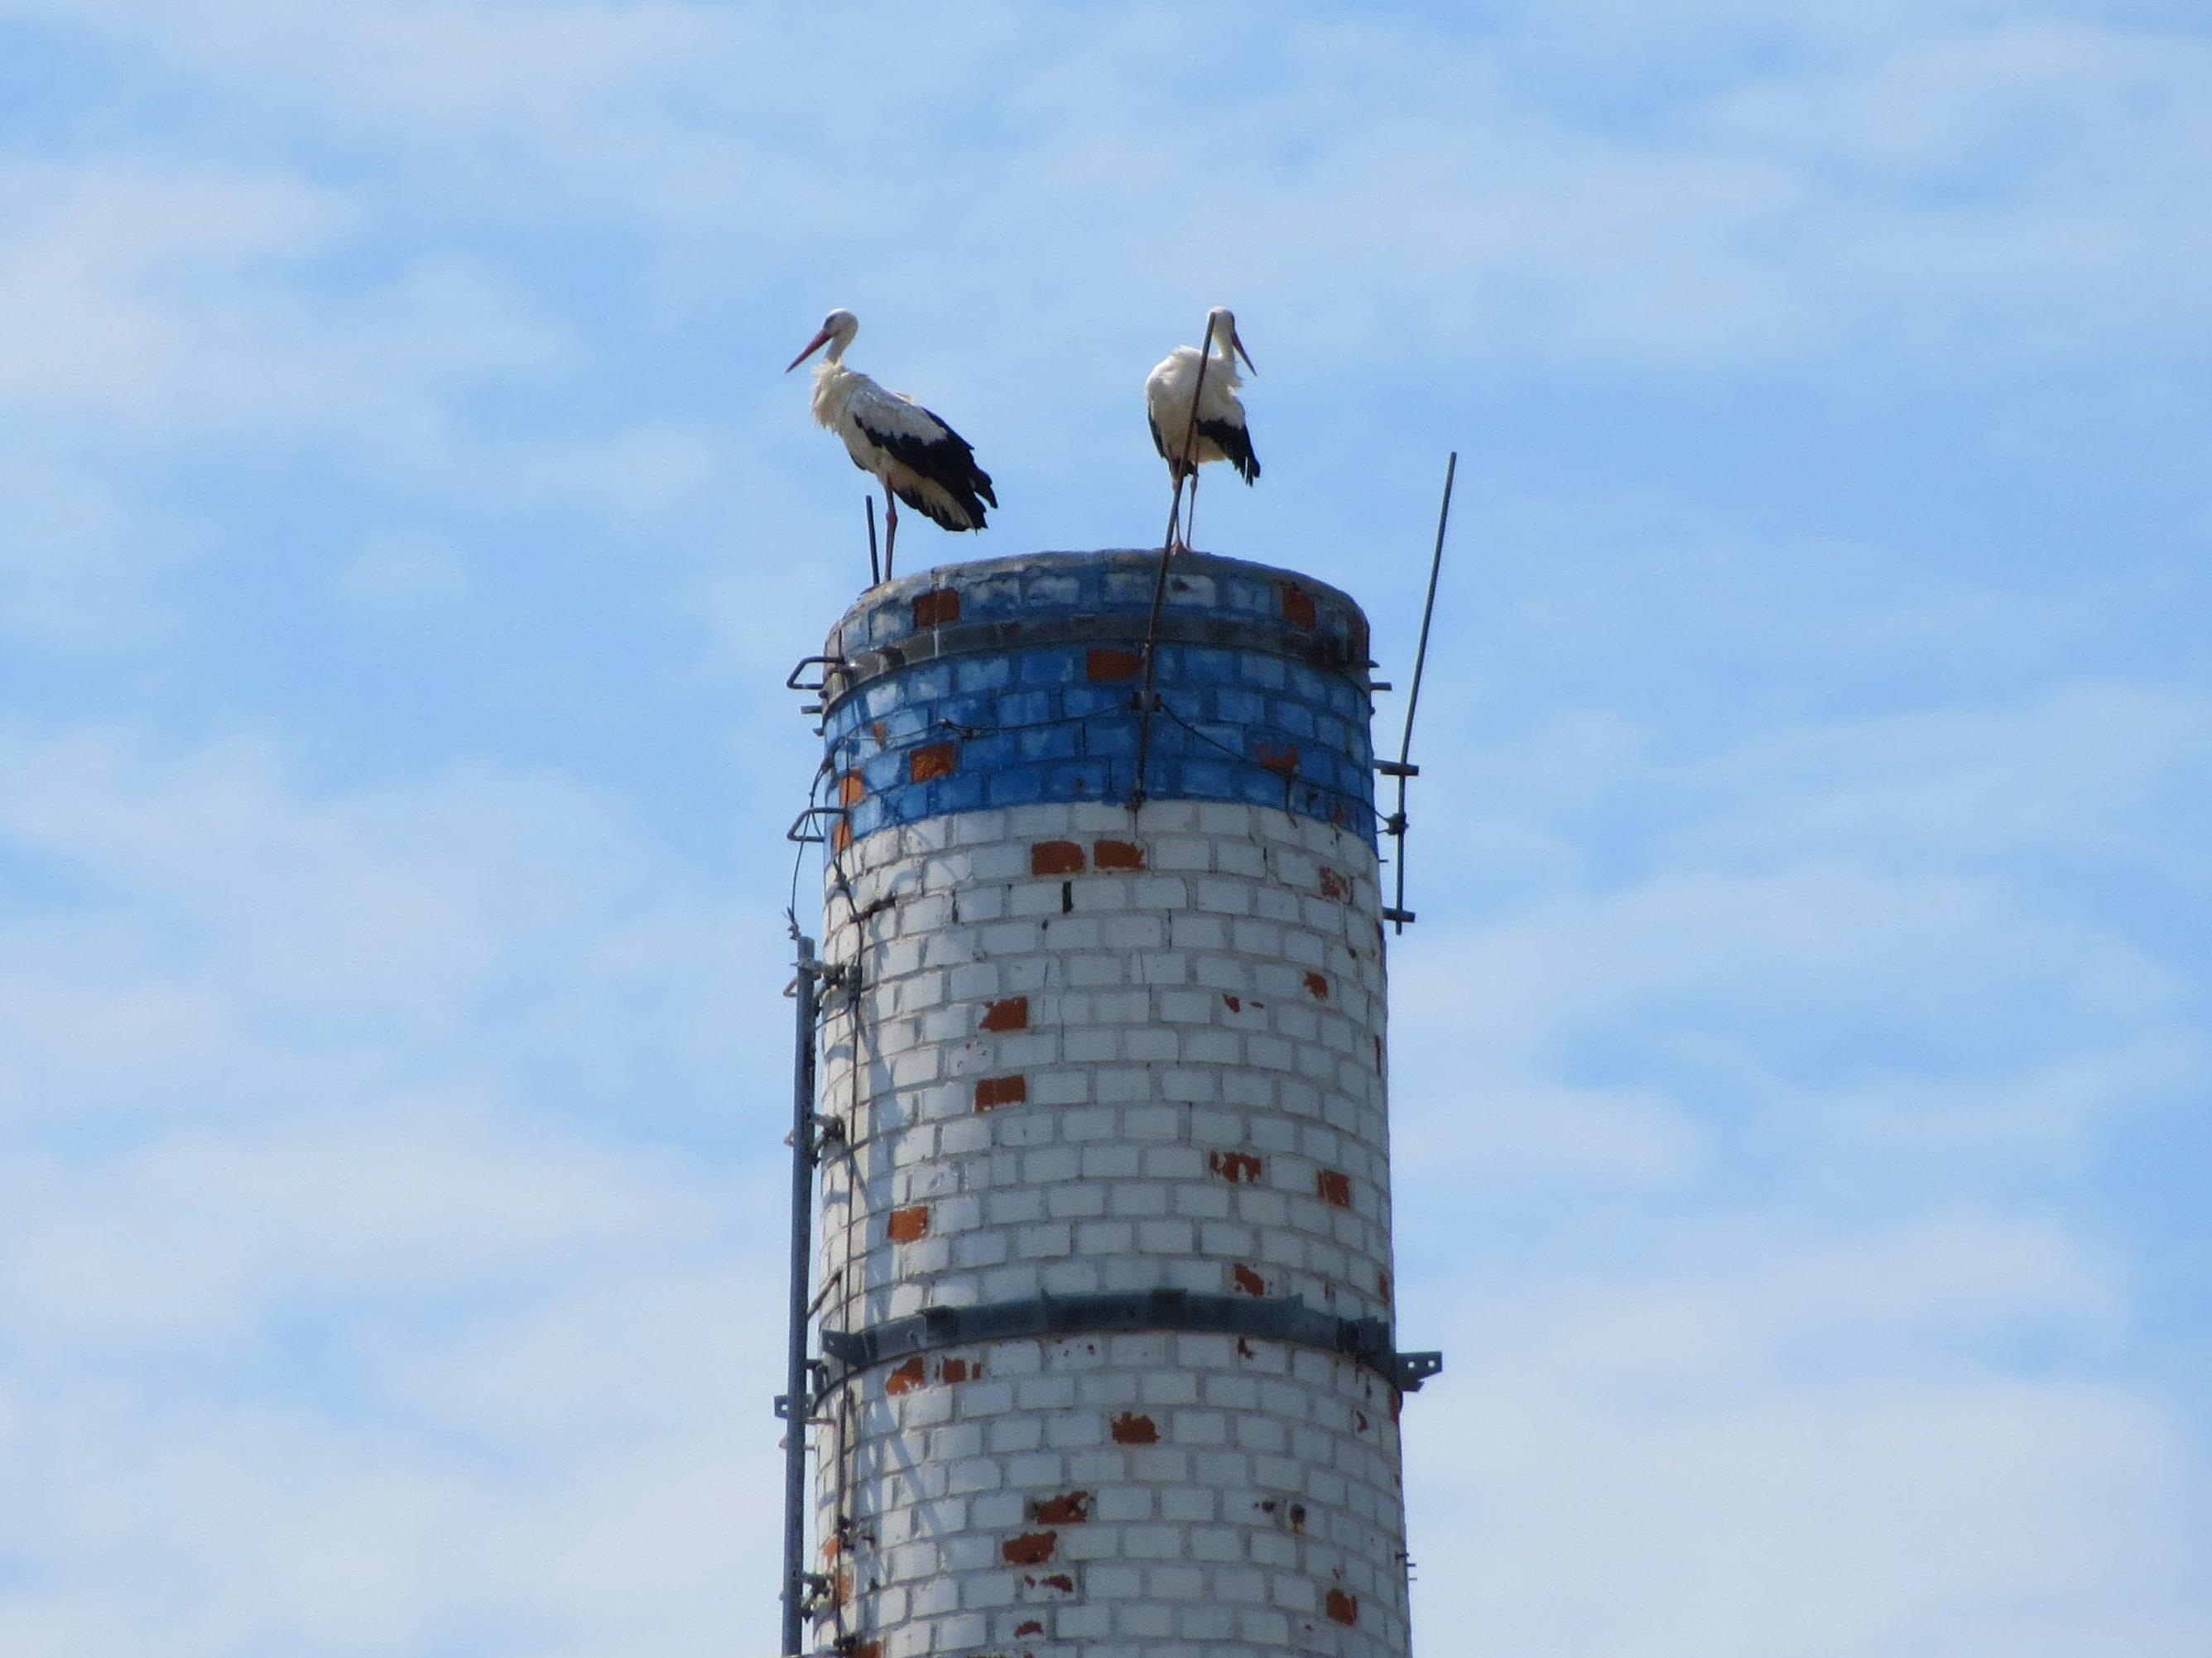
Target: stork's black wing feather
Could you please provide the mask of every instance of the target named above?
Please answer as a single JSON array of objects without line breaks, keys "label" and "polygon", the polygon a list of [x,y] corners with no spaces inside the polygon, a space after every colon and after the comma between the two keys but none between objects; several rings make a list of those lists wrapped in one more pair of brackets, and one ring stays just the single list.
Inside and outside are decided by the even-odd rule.
[{"label": "stork's black wing feather", "polygon": [[1216,445],[1249,486],[1260,476],[1261,467],[1251,445],[1248,429],[1243,423],[1200,418],[1195,428],[1199,435]]}]

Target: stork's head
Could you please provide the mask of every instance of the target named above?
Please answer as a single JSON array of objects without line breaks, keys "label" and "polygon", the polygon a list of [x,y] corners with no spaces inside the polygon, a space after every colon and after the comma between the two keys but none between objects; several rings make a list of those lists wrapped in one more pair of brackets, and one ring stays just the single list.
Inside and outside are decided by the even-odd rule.
[{"label": "stork's head", "polygon": [[1232,352],[1243,360],[1247,369],[1255,374],[1256,370],[1237,333],[1236,321],[1232,312],[1226,307],[1214,307],[1208,313],[1208,349],[1218,345],[1225,352]]},{"label": "stork's head", "polygon": [[787,367],[787,373],[791,372],[826,343],[831,346],[825,361],[833,363],[838,361],[857,332],[857,318],[849,311],[838,307],[826,316],[820,330]]}]

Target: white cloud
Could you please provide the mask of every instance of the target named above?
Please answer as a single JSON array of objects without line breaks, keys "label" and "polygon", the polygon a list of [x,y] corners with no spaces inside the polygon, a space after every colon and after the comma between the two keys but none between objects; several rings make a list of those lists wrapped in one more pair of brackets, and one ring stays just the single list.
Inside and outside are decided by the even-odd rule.
[{"label": "white cloud", "polygon": [[[778,1230],[732,1190],[746,1178],[662,1129],[696,1113],[702,1048],[720,1047],[721,926],[694,890],[574,791],[542,780],[465,774],[424,786],[310,796],[262,744],[231,744],[176,759],[114,734],[15,734],[6,741],[0,854],[20,876],[1,921],[0,1114],[0,1480],[12,1493],[0,1530],[12,1577],[0,1601],[0,1645],[69,1658],[152,1647],[184,1655],[416,1650],[463,1639],[484,1650],[717,1650],[767,1590],[772,1515],[744,1495],[773,1478],[772,1366],[754,1351]],[[605,1114],[610,1061],[626,1090],[662,1093]]]}]

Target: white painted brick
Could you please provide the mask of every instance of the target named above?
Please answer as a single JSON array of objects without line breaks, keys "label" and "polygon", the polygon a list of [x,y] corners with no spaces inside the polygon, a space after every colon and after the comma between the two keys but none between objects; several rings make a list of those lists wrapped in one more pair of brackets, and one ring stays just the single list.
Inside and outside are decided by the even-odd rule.
[{"label": "white painted brick", "polygon": [[[825,1177],[823,1248],[830,1327],[849,1327],[920,1307],[1164,1284],[1220,1294],[1237,1260],[1262,1262],[1271,1289],[1349,1312],[1384,1311],[1378,1274],[1388,1268],[1386,1127],[1376,1051],[1383,1013],[1371,857],[1358,842],[1324,830],[1322,855],[1358,887],[1352,902],[1320,899],[1310,835],[1299,821],[1268,808],[1215,810],[1207,835],[1175,829],[1206,815],[1186,803],[1151,803],[1142,818],[1152,874],[1077,878],[1080,914],[1060,913],[1060,880],[1031,880],[1016,811],[908,839],[888,831],[863,890],[927,895],[828,936],[831,960],[867,954],[858,1054],[850,1009],[830,1005],[823,1058],[824,1106],[854,1122],[850,1172]],[[1401,1545],[1395,1435],[1372,1377],[1348,1362],[1268,1344],[1131,1334],[1094,1342],[1003,1341],[965,1351],[988,1376],[882,1399],[883,1369],[850,1384],[879,1393],[849,1418],[855,1454],[817,1463],[820,1500],[879,1519],[884,1545],[855,1553],[856,1615],[897,1654],[966,1637],[1060,1658],[1260,1658],[1228,1640],[1258,1641],[1315,1641],[1345,1658],[1403,1658],[1402,1588],[1389,1567]],[[1261,1581],[1238,1552],[1246,1540],[1287,1552],[1275,1570],[1307,1583],[1332,1570],[1363,1599],[1357,1632],[1300,1612],[1310,1639],[1242,1593]],[[1029,1483],[978,1491],[929,1572],[912,1579],[933,1612],[888,1579],[896,1512],[997,1473]],[[1069,1590],[1036,1587],[1036,1572],[1009,1570],[999,1546],[1033,1524],[1012,1505],[1080,1486],[1095,1496],[1093,1522],[1058,1527]],[[1173,1540],[1124,1606],[1131,1621],[1110,1640],[1086,1574],[1113,1569],[1127,1531]],[[1305,1533],[1221,1503],[1259,1479],[1258,1458],[1274,1473],[1302,1469]],[[1229,1424],[1223,1443],[1198,1448],[1111,1443],[1105,1424],[1121,1410],[1153,1412],[1163,1433],[1211,1419]],[[847,1276],[839,1262],[889,1206],[931,1204],[931,1234],[916,1244],[865,1249]],[[927,1434],[971,1424],[983,1436],[967,1461],[940,1460],[936,1442],[896,1450],[888,1403]],[[1265,1186],[1231,1185],[1205,1168],[1206,1149],[1248,1145],[1269,1163]],[[995,1035],[974,1030],[981,1005],[1011,993],[1031,997],[1031,1029]],[[975,1079],[1020,1073],[1027,1102],[974,1113]],[[1314,1159],[1353,1175],[1354,1210],[1322,1206],[1313,1187]],[[1103,805],[1069,814],[1102,835],[1130,839],[1127,813]],[[1072,1223],[1068,1251],[1007,1260],[1008,1253]],[[1013,1636],[1015,1603],[1048,1616],[1051,1637]],[[1006,897],[1027,893],[1035,920],[1004,921]],[[1218,912],[1195,913],[1201,881],[1222,886]],[[1036,1187],[1025,1159],[1053,1157],[1048,1180]],[[1327,1000],[1304,987],[1308,970],[1327,975]],[[1301,1144],[1297,1123],[1335,1133]],[[951,1620],[989,1614],[986,1634]],[[1285,1445],[1297,1421],[1315,1437]]]},{"label": "white painted brick", "polygon": [[1170,950],[1137,953],[1133,959],[1135,979],[1145,985],[1158,987],[1181,986],[1190,982],[1190,959],[1185,953]]},{"label": "white painted brick", "polygon": [[[1139,1180],[1121,1180],[1115,1181],[1110,1198],[1111,1212],[1118,1216],[1139,1218],[1164,1215],[1168,1210],[1170,1187],[1164,1182]],[[1115,1148],[1117,1154],[1127,1157],[1136,1156],[1136,1147],[1121,1146]],[[1140,1242],[1139,1248],[1151,1248]]]},{"label": "white painted brick", "polygon": [[1132,1060],[1152,1062],[1170,1061],[1176,1058],[1179,1046],[1176,1034],[1172,1030],[1156,1028],[1145,1028],[1127,1030],[1122,1036],[1122,1045],[1127,1057]]}]

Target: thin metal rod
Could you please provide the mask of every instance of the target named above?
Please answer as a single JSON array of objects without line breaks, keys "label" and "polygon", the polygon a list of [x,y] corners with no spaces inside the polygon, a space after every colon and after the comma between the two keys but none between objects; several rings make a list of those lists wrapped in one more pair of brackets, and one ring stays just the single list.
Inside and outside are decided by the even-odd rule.
[{"label": "thin metal rod", "polygon": [[871,574],[871,586],[879,585],[883,579],[878,561],[876,524],[872,492],[864,496],[866,516],[868,544]]},{"label": "thin metal rod", "polygon": [[[1413,732],[1422,683],[1456,470],[1456,451],[1449,455],[1417,647],[1416,661],[1409,691],[1399,758],[1395,813],[1390,821],[1396,842],[1395,908],[1401,916],[1405,909],[1407,803],[1407,771]],[[1401,919],[1393,924],[1401,935],[1405,923]]]},{"label": "thin metal rod", "polygon": [[789,1655],[804,1652],[804,1617],[807,1583],[805,1502],[808,1420],[811,1414],[808,1340],[812,1193],[816,1158],[814,1151],[817,976],[813,940],[799,934],[794,920],[791,932],[797,944],[790,1216],[789,1295],[787,1363],[781,1653]]},{"label": "thin metal rod", "polygon": [[1196,463],[1194,459],[1200,401],[1209,363],[1212,337],[1212,313],[1209,310],[1199,350],[1199,365],[1180,455],[1175,468],[1175,488],[1164,548],[1171,550],[1175,544],[1185,477],[1194,479],[1194,495]]},{"label": "thin metal rod", "polygon": [[1157,633],[1163,608],[1170,560],[1176,549],[1176,531],[1186,475],[1192,479],[1194,506],[1195,475],[1194,450],[1200,395],[1203,388],[1213,337],[1210,310],[1201,336],[1199,365],[1176,479],[1168,530],[1164,537],[1150,608],[1144,652],[1144,677],[1139,698],[1139,732],[1134,776],[1129,803],[1132,811],[1140,808],[1147,798],[1146,785],[1157,668]]},{"label": "thin metal rod", "polygon": [[1152,599],[1144,652],[1144,674],[1139,697],[1139,731],[1135,764],[1135,774],[1128,803],[1133,812],[1140,808],[1147,798],[1146,784],[1157,668],[1157,631],[1162,610],[1173,547],[1170,544],[1162,548]]}]

